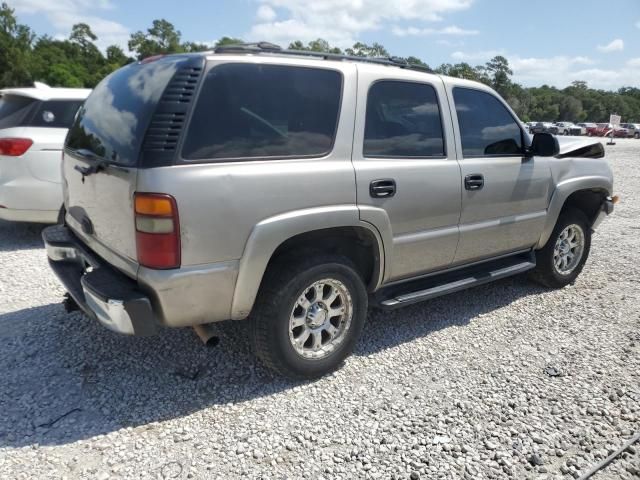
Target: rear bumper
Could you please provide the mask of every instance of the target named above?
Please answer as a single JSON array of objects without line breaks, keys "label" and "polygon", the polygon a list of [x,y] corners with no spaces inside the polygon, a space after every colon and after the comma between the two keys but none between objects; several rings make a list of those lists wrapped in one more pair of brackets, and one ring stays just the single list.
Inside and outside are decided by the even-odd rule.
[{"label": "rear bumper", "polygon": [[85,314],[112,330],[120,333],[132,335],[150,335],[156,333],[157,327],[150,299],[139,290],[136,282],[114,269],[88,250],[71,232],[67,227],[57,225],[46,228],[42,234],[51,267],[69,293]]}]

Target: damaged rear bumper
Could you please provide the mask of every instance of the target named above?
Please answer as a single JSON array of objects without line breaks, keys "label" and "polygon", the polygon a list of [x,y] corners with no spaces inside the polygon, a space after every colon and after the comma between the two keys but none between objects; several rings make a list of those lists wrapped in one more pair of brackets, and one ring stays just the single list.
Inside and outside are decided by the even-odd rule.
[{"label": "damaged rear bumper", "polygon": [[132,335],[150,335],[156,333],[157,327],[149,298],[138,290],[136,282],[107,264],[87,249],[73,234],[67,227],[56,225],[45,229],[42,234],[51,267],[72,297],[85,314],[112,330],[120,333]]}]

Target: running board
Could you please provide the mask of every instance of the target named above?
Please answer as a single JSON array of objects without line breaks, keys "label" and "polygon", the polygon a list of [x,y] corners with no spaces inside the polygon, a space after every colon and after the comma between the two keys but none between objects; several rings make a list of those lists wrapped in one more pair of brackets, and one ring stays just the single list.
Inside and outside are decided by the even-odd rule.
[{"label": "running board", "polygon": [[535,268],[535,255],[528,253],[486,263],[464,269],[443,273],[422,279],[408,282],[384,288],[375,295],[374,301],[381,309],[392,309],[435,298],[444,295],[491,282],[511,276],[523,273]]}]

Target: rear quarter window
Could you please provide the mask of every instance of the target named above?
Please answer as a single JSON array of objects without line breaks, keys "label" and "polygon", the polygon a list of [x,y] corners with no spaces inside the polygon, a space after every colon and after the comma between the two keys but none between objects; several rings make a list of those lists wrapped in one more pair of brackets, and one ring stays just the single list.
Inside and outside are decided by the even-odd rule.
[{"label": "rear quarter window", "polygon": [[342,85],[342,74],[336,70],[276,65],[238,64],[229,63],[215,66],[207,73],[191,119],[182,150],[182,157],[187,160],[234,160],[260,158],[276,158],[322,156],[330,152],[335,138],[340,108]]},{"label": "rear quarter window", "polygon": [[31,111],[31,108],[36,100],[30,98],[17,95],[5,95],[0,98],[0,129],[16,127],[21,126],[28,115]]}]

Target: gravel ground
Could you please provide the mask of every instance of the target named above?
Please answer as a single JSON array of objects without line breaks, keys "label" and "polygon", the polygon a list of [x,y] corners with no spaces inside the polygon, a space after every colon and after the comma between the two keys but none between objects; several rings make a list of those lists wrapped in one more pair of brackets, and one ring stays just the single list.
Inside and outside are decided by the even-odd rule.
[{"label": "gravel ground", "polygon": [[[67,315],[59,302],[64,292],[48,268],[38,226],[0,224],[0,478],[367,478],[576,478],[640,430],[640,198],[640,141],[619,141],[607,150],[622,203],[594,237],[591,258],[575,285],[549,292],[518,277],[391,313],[372,312],[356,353],[340,371],[317,382],[292,384],[276,377],[253,361],[241,323],[221,325],[222,343],[214,350],[203,347],[191,330],[171,330],[151,338],[132,338],[115,335],[77,313]],[[640,478],[640,443],[594,477],[599,480]]]}]

